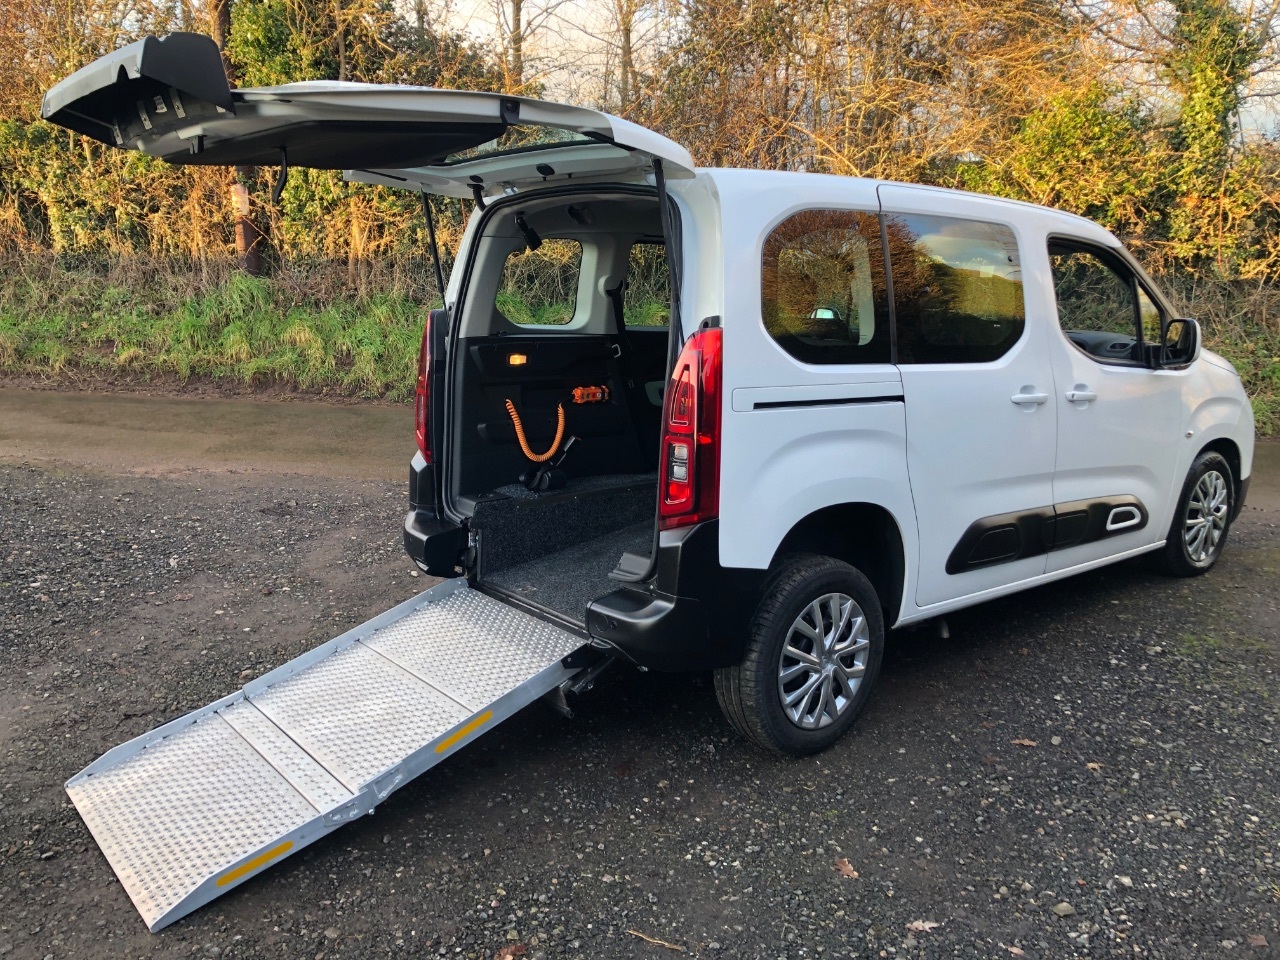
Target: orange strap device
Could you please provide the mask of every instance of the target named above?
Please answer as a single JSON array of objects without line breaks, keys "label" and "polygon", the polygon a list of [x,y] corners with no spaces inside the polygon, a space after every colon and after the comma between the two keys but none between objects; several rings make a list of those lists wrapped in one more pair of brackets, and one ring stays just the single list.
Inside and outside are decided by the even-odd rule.
[{"label": "orange strap device", "polygon": [[529,446],[520,416],[512,400],[507,399],[505,406],[513,424],[518,442],[525,456],[534,463],[542,463],[551,459],[559,448],[564,436],[566,421],[563,404],[557,404],[557,413],[558,421],[556,433],[551,446],[547,451],[541,454],[535,454]]}]

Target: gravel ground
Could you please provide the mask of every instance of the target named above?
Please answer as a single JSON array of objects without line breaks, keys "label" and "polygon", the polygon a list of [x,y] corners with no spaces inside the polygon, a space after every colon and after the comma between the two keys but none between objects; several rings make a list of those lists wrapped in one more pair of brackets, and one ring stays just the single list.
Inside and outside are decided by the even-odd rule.
[{"label": "gravel ground", "polygon": [[1159,579],[1132,562],[952,616],[950,641],[925,628],[892,636],[879,691],[852,736],[816,760],[780,761],[757,754],[729,733],[706,676],[653,676],[618,668],[579,702],[572,722],[537,704],[395,795],[372,816],[346,827],[159,934],[149,934],[62,790],[64,780],[110,747],[204,704],[429,584],[411,576],[399,544],[402,483],[188,469],[164,476],[11,463],[0,474],[0,864],[0,957],[584,957],[1280,957],[1280,799],[1277,794],[1280,639],[1280,502],[1247,509],[1218,570],[1194,583]]}]

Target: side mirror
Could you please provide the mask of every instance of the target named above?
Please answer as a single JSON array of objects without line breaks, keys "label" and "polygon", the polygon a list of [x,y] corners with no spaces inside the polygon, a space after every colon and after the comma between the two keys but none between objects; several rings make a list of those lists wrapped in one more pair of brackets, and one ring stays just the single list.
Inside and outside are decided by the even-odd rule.
[{"label": "side mirror", "polygon": [[1200,347],[1200,329],[1197,320],[1189,318],[1178,318],[1170,321],[1164,330],[1162,366],[1181,366],[1191,362],[1195,357]]}]

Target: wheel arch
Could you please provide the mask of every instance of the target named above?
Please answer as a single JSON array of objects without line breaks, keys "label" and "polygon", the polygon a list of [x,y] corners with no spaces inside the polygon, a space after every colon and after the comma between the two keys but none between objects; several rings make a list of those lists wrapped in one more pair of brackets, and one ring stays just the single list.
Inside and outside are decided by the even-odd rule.
[{"label": "wheel arch", "polygon": [[1207,452],[1215,452],[1222,456],[1226,461],[1231,471],[1232,477],[1232,500],[1233,506],[1232,519],[1234,520],[1242,506],[1242,455],[1239,447],[1234,440],[1228,437],[1220,437],[1205,444],[1197,453],[1192,463]]},{"label": "wheel arch", "polygon": [[905,591],[906,557],[901,528],[890,511],[878,504],[865,501],[829,505],[812,512],[795,523],[780,542],[770,564],[771,569],[784,554],[800,552],[817,553],[847,562],[862,572],[872,584],[881,603],[886,627],[891,627],[898,621]]}]

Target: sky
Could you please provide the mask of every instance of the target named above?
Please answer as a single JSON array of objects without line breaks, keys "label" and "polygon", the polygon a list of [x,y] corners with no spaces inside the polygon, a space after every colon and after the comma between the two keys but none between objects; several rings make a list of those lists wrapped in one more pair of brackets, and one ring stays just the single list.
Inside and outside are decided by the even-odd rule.
[{"label": "sky", "polygon": [[[606,5],[598,0],[526,0],[526,9],[540,12],[550,7],[550,13],[531,39],[526,58],[537,71],[537,77],[545,86],[547,99],[561,99],[592,105],[599,96],[599,78],[609,58],[609,18]],[[499,35],[497,5],[502,0],[452,0],[449,19],[452,25],[479,41],[494,42]]]}]

